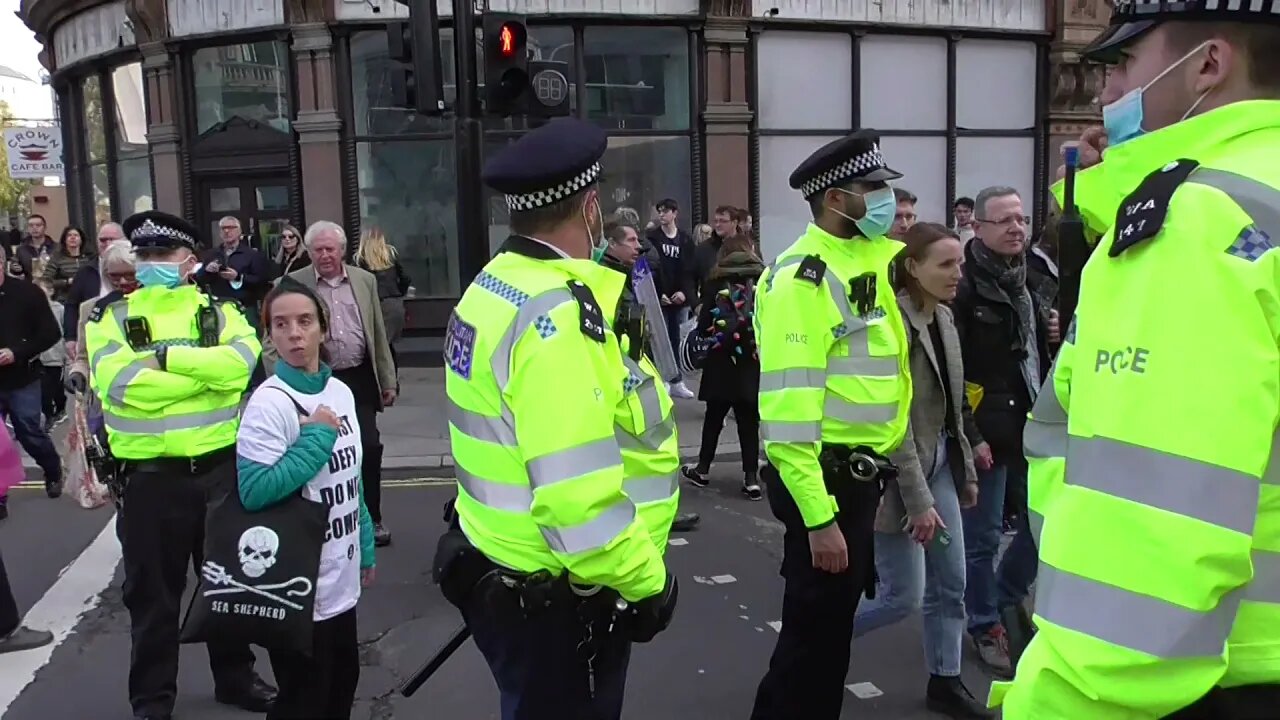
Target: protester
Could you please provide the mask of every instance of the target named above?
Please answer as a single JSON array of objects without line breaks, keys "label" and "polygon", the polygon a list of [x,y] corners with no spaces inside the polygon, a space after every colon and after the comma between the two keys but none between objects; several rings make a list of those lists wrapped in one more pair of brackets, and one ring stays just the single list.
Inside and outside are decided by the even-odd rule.
[{"label": "protester", "polygon": [[68,226],[63,231],[56,248],[45,264],[41,278],[51,285],[53,298],[61,304],[66,300],[71,284],[81,268],[93,265],[94,257],[88,248],[84,247],[85,240],[83,232],[78,227]]},{"label": "protester", "polygon": [[50,309],[55,319],[59,324],[59,338],[52,346],[39,355],[42,373],[41,384],[45,431],[50,430],[67,419],[66,411],[67,399],[62,380],[68,356],[65,342],[62,338],[61,322],[64,316],[63,305],[55,298],[53,286],[47,280],[43,279],[36,283],[46,295]]},{"label": "protester", "polygon": [[[274,649],[269,652],[279,692],[267,715],[268,720],[349,719],[360,673],[356,608],[362,589],[372,584],[375,572],[373,523],[364,501],[363,484],[360,479],[361,431],[353,394],[324,361],[323,343],[329,326],[324,306],[314,291],[288,279],[269,292],[264,302],[263,325],[279,355],[272,375],[253,393],[246,406],[237,437],[238,494],[245,509],[253,512],[278,503],[301,491],[312,501],[325,502],[325,498],[345,498],[330,503],[330,522],[339,525],[353,512],[358,512],[359,533],[328,535],[322,548],[320,571],[315,590],[313,648],[310,656],[295,651]],[[332,462],[339,457],[355,459],[349,462]],[[359,488],[354,494],[343,488]],[[299,407],[309,414],[300,417]]]},{"label": "protester", "polygon": [[[658,225],[645,233],[650,244],[658,250],[662,260],[662,272],[658,275],[660,296],[669,339],[673,348],[679,345],[679,332],[688,315],[696,294],[695,267],[695,246],[692,236],[678,226],[678,206],[675,200],[667,198],[655,205]],[[670,379],[669,391],[674,398],[693,398],[694,394],[680,376]]]},{"label": "protester", "polygon": [[373,274],[376,279],[379,300],[394,362],[399,366],[395,346],[402,334],[406,323],[406,311],[404,299],[412,282],[400,261],[396,247],[388,242],[380,227],[370,227],[363,232],[360,244],[354,254],[353,260],[355,265]]}]

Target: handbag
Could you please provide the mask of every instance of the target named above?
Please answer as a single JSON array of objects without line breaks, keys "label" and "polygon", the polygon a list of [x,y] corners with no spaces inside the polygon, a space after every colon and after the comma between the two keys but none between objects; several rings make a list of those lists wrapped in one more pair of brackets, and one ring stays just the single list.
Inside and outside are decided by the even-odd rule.
[{"label": "handbag", "polygon": [[[294,651],[310,657],[312,653],[316,586],[329,517],[329,508],[298,493],[261,511],[251,512],[244,508],[237,491],[231,491],[211,503],[207,513],[203,560],[198,586],[188,606],[181,633],[181,643],[218,642],[253,644],[272,650]],[[291,398],[301,417],[308,414],[290,393],[273,387]]]}]

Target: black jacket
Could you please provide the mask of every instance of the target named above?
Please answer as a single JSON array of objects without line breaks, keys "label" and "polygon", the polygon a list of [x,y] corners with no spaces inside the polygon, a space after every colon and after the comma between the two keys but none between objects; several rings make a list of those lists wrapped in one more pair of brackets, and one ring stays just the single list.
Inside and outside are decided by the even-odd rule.
[{"label": "black jacket", "polygon": [[[253,307],[265,294],[269,286],[271,269],[266,256],[260,251],[250,246],[247,238],[243,238],[235,250],[228,254],[223,247],[216,248],[206,253],[202,260],[203,265],[195,277],[197,284],[215,297],[221,299],[234,299],[245,307]],[[238,289],[233,289],[229,281],[225,280],[216,273],[208,272],[206,267],[216,260],[220,265],[219,270],[229,267],[237,271],[241,285]]]},{"label": "black jacket", "polygon": [[379,296],[379,300],[401,298],[405,296],[412,282],[406,273],[399,259],[395,259],[391,267],[376,271],[366,267],[364,263],[357,263],[357,266],[369,272],[375,276]]},{"label": "black jacket", "polygon": [[0,390],[13,390],[27,386],[42,376],[39,355],[59,341],[59,329],[47,296],[39,287],[27,281],[11,277],[5,279],[0,286],[0,317],[4,317],[4,322],[0,322],[0,348],[7,348],[13,352],[14,362],[6,366],[0,366]]},{"label": "black jacket", "polygon": [[[712,348],[707,354],[697,398],[705,402],[734,403],[751,400],[757,397],[759,392],[760,366],[758,359],[739,355],[735,359],[727,348]],[[716,306],[716,294],[734,284],[757,280],[764,270],[763,264],[749,253],[731,253],[710,271],[707,281],[703,284],[697,328],[707,335],[714,321],[712,311]]]},{"label": "black jacket", "polygon": [[646,235],[649,245],[657,250],[661,260],[662,271],[656,278],[659,294],[670,296],[678,291],[684,293],[686,300],[682,303],[673,303],[670,307],[693,306],[696,298],[697,286],[695,274],[695,246],[691,236],[684,230],[678,229],[675,237],[669,239],[660,226],[650,230]]},{"label": "black jacket", "polygon": [[79,325],[79,317],[80,305],[86,300],[97,297],[101,289],[102,280],[98,263],[82,266],[71,282],[64,303],[63,334],[64,339],[70,341],[76,341]]},{"label": "black jacket", "polygon": [[299,248],[298,252],[292,256],[282,256],[277,259],[273,259],[271,265],[271,278],[273,281],[291,273],[311,266],[312,262],[307,252],[303,249]]},{"label": "black jacket", "polygon": [[[1036,324],[1036,348],[1024,348],[1019,334],[1017,313],[993,279],[979,268],[970,245],[965,248],[965,272],[953,304],[954,316],[961,343],[966,381],[983,387],[983,396],[975,412],[975,418],[982,437],[991,447],[997,458],[1016,458],[1022,454],[1023,427],[1032,402],[1022,371],[1022,363],[1028,352],[1038,352],[1041,385],[1048,373],[1052,359],[1048,347],[1045,319],[1050,308],[1043,306],[1036,292],[1030,292]],[[1032,265],[1028,268],[1027,287],[1032,288],[1043,279]]]},{"label": "black jacket", "polygon": [[704,287],[710,278],[711,273],[716,264],[718,254],[724,239],[713,233],[708,240],[696,246],[695,253],[695,276],[697,285],[696,290],[700,298],[704,293]]}]

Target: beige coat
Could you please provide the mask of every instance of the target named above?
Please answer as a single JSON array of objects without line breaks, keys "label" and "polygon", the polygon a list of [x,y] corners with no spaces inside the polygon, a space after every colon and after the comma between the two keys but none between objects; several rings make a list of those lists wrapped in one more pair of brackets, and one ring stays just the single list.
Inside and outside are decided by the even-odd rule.
[{"label": "beige coat", "polygon": [[[373,274],[352,265],[344,265],[345,269],[356,299],[358,309],[364,329],[367,355],[371,360],[380,391],[397,388],[396,370],[392,357],[386,326],[378,296],[376,280]],[[278,358],[278,353],[271,343],[268,331],[263,341],[262,358],[265,372],[269,377],[274,371],[274,365]],[[314,267],[307,267],[289,274],[288,277],[312,289],[317,288],[317,275]]]},{"label": "beige coat", "polygon": [[[899,296],[899,303],[911,339],[910,360],[913,388],[913,398],[907,435],[890,458],[901,468],[898,479],[888,484],[876,520],[876,531],[897,533],[903,529],[903,517],[919,515],[934,505],[928,482],[939,440],[938,429],[945,427],[949,436],[957,439],[962,455],[963,476],[954,476],[958,491],[962,490],[965,482],[978,482],[971,447],[964,430],[964,376],[960,342],[950,308],[941,305],[934,311],[944,349],[947,375],[954,400],[951,416],[946,418],[946,397],[941,388],[942,377],[933,343],[930,338],[927,319],[906,296]],[[949,458],[951,468],[961,467],[955,458]]]}]

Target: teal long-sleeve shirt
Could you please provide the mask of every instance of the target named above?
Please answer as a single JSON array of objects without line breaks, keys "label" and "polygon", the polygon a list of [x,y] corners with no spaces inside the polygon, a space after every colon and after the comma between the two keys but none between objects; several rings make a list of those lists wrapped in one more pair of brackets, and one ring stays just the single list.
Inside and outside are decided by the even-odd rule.
[{"label": "teal long-sleeve shirt", "polygon": [[[237,463],[239,496],[245,509],[251,512],[261,510],[284,500],[297,493],[327,465],[338,437],[337,430],[327,425],[313,423],[302,426],[298,438],[274,464],[268,465],[237,456]],[[280,362],[276,367],[276,374],[292,388],[302,393],[311,394],[319,392],[327,382],[330,374],[329,368],[322,365],[320,372],[312,374],[303,372]],[[361,569],[375,567],[375,553],[373,524],[364,497],[363,480],[361,476],[359,484],[359,508]]]}]

